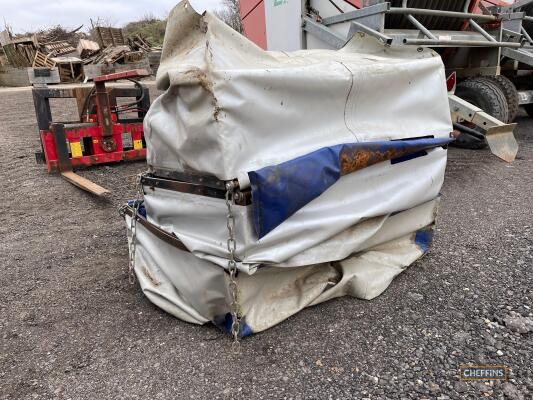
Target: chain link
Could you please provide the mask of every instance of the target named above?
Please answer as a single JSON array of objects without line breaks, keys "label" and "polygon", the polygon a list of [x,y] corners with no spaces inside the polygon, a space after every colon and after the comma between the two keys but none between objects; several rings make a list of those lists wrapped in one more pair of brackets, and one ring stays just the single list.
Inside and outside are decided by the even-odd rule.
[{"label": "chain link", "polygon": [[[235,257],[236,248],[235,229],[235,217],[233,213],[233,206],[235,203],[235,194],[236,184],[231,181],[226,183],[226,188],[225,199],[227,210],[226,220],[228,233],[227,248],[229,254],[228,265],[229,279],[228,286],[230,297],[230,313],[232,318],[232,322],[230,330],[233,337],[233,344],[239,345],[240,316],[241,312],[238,300],[238,287],[236,279],[237,269],[237,263]],[[129,248],[129,283],[135,284],[135,276],[134,272],[135,264],[136,242],[136,228],[139,209],[144,195],[141,183],[141,179],[144,173],[137,176],[138,199],[135,200],[133,206],[133,215],[130,220],[130,226],[131,238]]]},{"label": "chain link", "polygon": [[228,266],[229,278],[228,287],[230,295],[230,311],[232,319],[231,332],[234,344],[238,345],[239,341],[240,319],[240,306],[238,302],[238,288],[236,279],[237,265],[235,258],[236,245],[235,234],[235,219],[232,208],[235,203],[235,193],[236,185],[232,180],[226,183],[225,199],[227,210],[227,228],[228,232],[227,249],[229,253]]},{"label": "chain link", "polygon": [[137,193],[137,197],[134,201],[133,208],[133,214],[130,220],[130,224],[131,240],[129,246],[129,272],[128,270],[129,283],[133,285],[135,282],[135,275],[134,271],[135,265],[136,241],[136,229],[138,213],[144,194],[141,182],[141,180],[145,173],[140,173],[142,174],[137,175],[136,182]]}]

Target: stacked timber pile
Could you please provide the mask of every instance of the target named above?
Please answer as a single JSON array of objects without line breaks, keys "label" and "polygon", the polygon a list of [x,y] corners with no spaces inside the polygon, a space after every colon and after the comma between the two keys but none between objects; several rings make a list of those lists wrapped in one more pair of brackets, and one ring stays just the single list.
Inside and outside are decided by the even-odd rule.
[{"label": "stacked timber pile", "polygon": [[118,64],[133,63],[139,62],[146,58],[146,55],[152,51],[152,46],[142,35],[138,34],[131,38],[126,38],[122,29],[109,27],[95,27],[93,31],[97,38],[98,44],[102,50],[93,54],[83,60],[84,64],[106,64],[108,65],[118,63]]},{"label": "stacked timber pile", "polygon": [[68,31],[58,26],[48,30],[42,31],[29,35],[18,35],[14,36],[7,30],[0,32],[0,42],[7,65],[16,68],[22,68],[45,69],[51,70],[57,68],[60,77],[62,82],[72,82],[81,81],[83,77],[82,68],[81,70],[82,60],[77,56],[75,45],[84,34],[78,33],[82,26],[72,31]]},{"label": "stacked timber pile", "polygon": [[118,28],[94,26],[92,30],[92,34],[95,39],[100,50],[91,54],[92,55],[83,58],[83,61],[86,79],[91,79],[95,76],[106,73],[117,72],[122,70],[142,68],[155,73],[159,64],[160,54],[160,49],[155,47],[144,37],[140,34],[136,34],[130,37],[126,37],[123,30]]},{"label": "stacked timber pile", "polygon": [[[0,65],[5,65],[19,69],[25,68],[54,71],[60,82],[78,82],[91,79],[100,74],[138,68],[150,69],[152,64],[157,71],[160,55],[160,49],[153,47],[149,41],[140,34],[136,34],[131,37],[126,37],[123,30],[119,28],[97,26],[92,29],[91,36],[78,31],[83,27],[68,31],[59,26],[47,30],[31,34],[13,36],[8,30],[0,32]],[[38,75],[42,76],[43,71],[38,71]],[[56,83],[50,80],[46,83]]]}]

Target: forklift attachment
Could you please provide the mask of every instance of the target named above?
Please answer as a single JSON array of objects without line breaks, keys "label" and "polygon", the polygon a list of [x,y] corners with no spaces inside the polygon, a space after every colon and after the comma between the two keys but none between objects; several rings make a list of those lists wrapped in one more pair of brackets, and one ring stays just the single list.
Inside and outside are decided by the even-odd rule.
[{"label": "forklift attachment", "polygon": [[498,157],[508,162],[511,162],[515,160],[518,149],[518,145],[514,137],[513,132],[516,123],[511,124],[505,124],[487,129],[486,134],[486,140],[492,153]]},{"label": "forklift attachment", "polygon": [[450,110],[452,114],[452,121],[457,122],[466,121],[478,127],[484,131],[486,140],[492,153],[503,160],[510,163],[515,160],[518,149],[518,145],[512,132],[517,124],[506,124],[491,116],[478,107],[454,95],[449,94]]},{"label": "forklift attachment", "polygon": [[[146,70],[134,70],[124,72],[96,77],[94,86],[58,87],[53,88],[45,87],[33,87],[33,96],[42,150],[42,157],[37,157],[46,163],[48,172],[58,172],[71,183],[99,196],[109,192],[109,191],[73,173],[74,168],[121,161],[146,159],[146,146],[144,141],[143,120],[150,105],[148,89],[133,79],[148,76]],[[54,122],[49,101],[54,98],[75,98],[77,105],[79,120],[71,122]],[[127,79],[134,83],[136,87],[106,87],[106,82]],[[118,98],[134,98],[134,101],[126,104],[118,104]],[[121,118],[123,113],[135,113],[134,117]]]},{"label": "forklift attachment", "polygon": [[[57,168],[63,178],[64,178],[69,182],[89,192],[98,196],[102,196],[110,192],[109,191],[93,182],[74,173],[69,157],[69,143],[65,136],[65,125],[60,123],[53,123],[50,127],[57,156]],[[71,142],[70,146],[71,150],[73,145]]]}]

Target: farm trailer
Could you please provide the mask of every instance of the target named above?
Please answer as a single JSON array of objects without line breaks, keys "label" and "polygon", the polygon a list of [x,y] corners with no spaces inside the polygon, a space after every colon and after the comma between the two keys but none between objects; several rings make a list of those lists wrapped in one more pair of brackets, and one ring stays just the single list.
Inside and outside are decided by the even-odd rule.
[{"label": "farm trailer", "polygon": [[[341,48],[357,32],[373,36],[382,41],[387,46],[404,46],[431,47],[441,55],[450,78],[449,82],[454,88],[458,97],[451,95],[450,100],[452,113],[463,133],[456,142],[465,147],[480,148],[485,145],[485,136],[469,128],[475,128],[488,136],[498,131],[498,142],[502,144],[502,136],[507,138],[506,152],[514,152],[517,144],[512,136],[513,125],[504,125],[513,121],[518,111],[519,104],[526,104],[528,97],[523,93],[518,93],[514,84],[506,75],[501,75],[501,61],[509,59],[509,54],[527,54],[532,47],[526,38],[522,24],[525,14],[516,7],[502,1],[456,0],[395,0],[388,2],[381,0],[327,0],[289,1],[275,0],[264,2],[241,0],[241,11],[246,35],[258,45],[269,50],[292,51],[302,49],[326,48],[335,49]],[[479,118],[480,109],[486,112],[493,119]],[[521,7],[533,1],[522,1]],[[504,56],[503,50],[514,50]],[[492,132],[486,128],[496,128]],[[467,116],[462,119],[459,114]]]},{"label": "farm trailer", "polygon": [[[503,47],[501,55],[501,74],[510,79],[517,90],[519,105],[523,107],[529,116],[533,118],[533,50],[526,48],[507,48]],[[528,43],[530,47],[533,43],[533,0],[520,0],[506,7],[502,7],[497,11],[505,12],[523,13],[523,18],[519,20],[520,24],[519,30],[522,35],[522,41]]]}]

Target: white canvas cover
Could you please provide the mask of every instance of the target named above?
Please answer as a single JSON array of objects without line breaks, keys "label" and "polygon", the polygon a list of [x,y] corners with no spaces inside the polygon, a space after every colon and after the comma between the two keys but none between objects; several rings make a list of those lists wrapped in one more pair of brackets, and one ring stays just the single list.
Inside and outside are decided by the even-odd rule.
[{"label": "white canvas cover", "polygon": [[221,179],[240,178],[241,183],[246,181],[247,172],[295,158],[323,147],[344,143],[396,139],[433,135],[437,137],[447,136],[452,129],[445,80],[445,73],[440,56],[430,49],[417,50],[408,46],[397,48],[385,48],[375,38],[357,35],[341,50],[304,50],[293,52],[266,52],[209,13],[199,15],[185,0],[174,8],[169,16],[157,81],[158,88],[167,91],[153,103],[145,123],[148,151],[148,165],[173,170],[191,170],[214,175]]},{"label": "white canvas cover", "polygon": [[[386,48],[372,38],[357,35],[341,51],[323,50],[300,51],[292,53],[263,51],[210,14],[198,15],[187,2],[182,2],[170,13],[157,83],[165,92],[152,105],[145,120],[145,135],[148,151],[147,161],[151,169],[212,175],[223,180],[238,178],[242,189],[249,185],[248,172],[304,156],[318,149],[334,145],[425,137],[446,138],[452,130],[446,90],[444,70],[440,57],[430,50]],[[393,163],[385,161],[343,176],[332,186],[259,240],[254,230],[251,206],[235,206],[239,294],[248,332],[258,332],[281,321],[304,307],[343,295],[370,299],[380,294],[397,274],[426,252],[434,221],[446,163],[446,148],[436,147],[415,158]],[[138,224],[135,272],[146,295],[156,304],[181,319],[194,323],[219,322],[229,311],[226,284],[227,249],[226,208],[224,200],[152,187],[144,187],[147,220],[177,237],[189,251],[174,248]]]},{"label": "white canvas cover", "polygon": [[[359,248],[364,249],[340,261],[326,262],[284,269],[274,265],[263,265],[251,275],[243,273],[238,275],[239,299],[247,330],[251,333],[260,332],[284,320],[304,308],[344,295],[370,300],[382,293],[399,273],[424,254],[427,248],[416,240],[416,232],[405,234],[399,231],[404,223],[430,221],[427,226],[432,229],[438,205],[438,198],[390,218],[375,235],[361,243]],[[207,259],[179,249],[166,243],[137,223],[135,262],[135,273],[142,289],[149,300],[167,312],[185,321],[198,324],[213,322],[218,323],[229,311],[230,299],[227,290],[227,275],[221,267]],[[126,225],[130,227],[130,218],[126,216]],[[367,234],[362,226],[359,233]],[[378,221],[369,221],[370,226]],[[132,233],[128,230],[128,241]],[[405,230],[414,230],[412,226]]]}]

